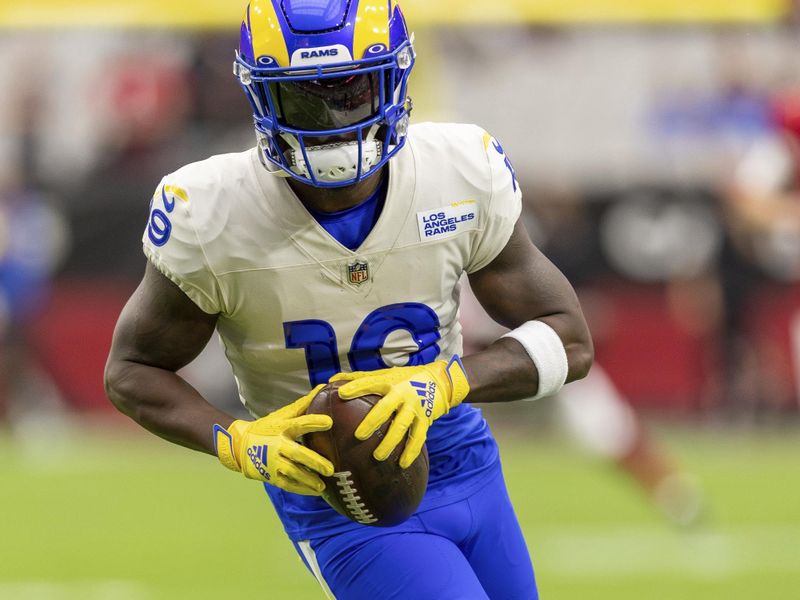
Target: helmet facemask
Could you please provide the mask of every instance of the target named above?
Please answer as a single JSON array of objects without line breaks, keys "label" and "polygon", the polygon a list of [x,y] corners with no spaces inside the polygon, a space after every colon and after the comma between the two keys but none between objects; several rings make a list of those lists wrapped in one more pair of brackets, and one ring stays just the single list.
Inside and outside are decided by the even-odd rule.
[{"label": "helmet facemask", "polygon": [[254,121],[262,162],[270,171],[319,187],[341,187],[351,185],[377,172],[404,144],[412,105],[407,95],[407,82],[416,57],[410,38],[392,52],[377,57],[344,63],[310,67],[260,67],[249,64],[238,52],[234,66],[234,72],[246,93],[254,112]]}]

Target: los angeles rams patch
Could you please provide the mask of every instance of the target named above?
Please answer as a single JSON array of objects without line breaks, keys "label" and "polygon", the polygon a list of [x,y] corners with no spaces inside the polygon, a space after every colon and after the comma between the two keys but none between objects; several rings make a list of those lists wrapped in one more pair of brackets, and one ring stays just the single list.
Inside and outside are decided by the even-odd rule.
[{"label": "los angeles rams patch", "polygon": [[478,202],[474,200],[465,200],[459,202],[455,202],[450,205],[433,210],[417,213],[420,239],[426,241],[449,237],[460,233],[478,228],[479,222]]}]

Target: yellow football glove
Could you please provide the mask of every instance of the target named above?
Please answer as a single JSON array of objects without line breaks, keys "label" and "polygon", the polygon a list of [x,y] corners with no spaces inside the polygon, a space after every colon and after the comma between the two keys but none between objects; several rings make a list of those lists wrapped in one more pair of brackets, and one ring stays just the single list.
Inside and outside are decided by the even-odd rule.
[{"label": "yellow football glove", "polygon": [[318,475],[331,476],[334,471],[332,463],[317,453],[295,441],[307,433],[329,430],[333,420],[327,415],[305,414],[312,400],[324,385],[319,385],[306,396],[264,417],[254,421],[236,420],[226,429],[218,425],[214,425],[215,446],[220,462],[229,469],[243,473],[248,478],[267,482],[290,492],[305,495],[320,495],[325,486]]},{"label": "yellow football glove", "polygon": [[408,440],[399,461],[401,468],[408,468],[419,455],[427,437],[427,431],[434,421],[462,402],[469,392],[469,386],[465,372],[458,356],[454,356],[449,363],[443,360],[421,366],[407,367],[397,367],[367,372],[340,373],[332,377],[330,381],[349,381],[338,390],[339,397],[345,400],[371,394],[383,395],[355,430],[355,436],[361,440],[367,439],[394,415],[392,422],[384,438],[372,454],[379,461],[386,460],[408,431]]}]

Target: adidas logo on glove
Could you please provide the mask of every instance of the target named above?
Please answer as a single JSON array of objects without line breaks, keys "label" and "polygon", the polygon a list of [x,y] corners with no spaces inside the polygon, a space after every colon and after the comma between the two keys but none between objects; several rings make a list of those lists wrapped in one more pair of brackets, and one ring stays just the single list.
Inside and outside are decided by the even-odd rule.
[{"label": "adidas logo on glove", "polygon": [[247,449],[247,453],[252,463],[256,469],[265,479],[269,480],[270,476],[266,469],[267,465],[268,449],[268,445],[262,445],[260,446],[253,446]]},{"label": "adidas logo on glove", "polygon": [[435,382],[427,382],[429,383],[412,381],[410,383],[416,390],[417,394],[421,397],[420,406],[425,409],[425,414],[429,419],[432,416],[436,391],[436,386]]}]

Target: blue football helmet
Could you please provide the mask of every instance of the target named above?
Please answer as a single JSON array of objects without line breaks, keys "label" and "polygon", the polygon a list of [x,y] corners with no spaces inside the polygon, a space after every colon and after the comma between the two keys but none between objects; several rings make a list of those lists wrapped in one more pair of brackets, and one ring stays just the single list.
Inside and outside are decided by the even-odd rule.
[{"label": "blue football helmet", "polygon": [[317,187],[339,187],[351,185],[373,174],[400,150],[405,142],[412,105],[407,95],[407,84],[415,59],[411,36],[396,0],[250,0],[242,24],[239,50],[234,63],[234,71],[253,109],[255,128],[262,162],[269,170]]}]

